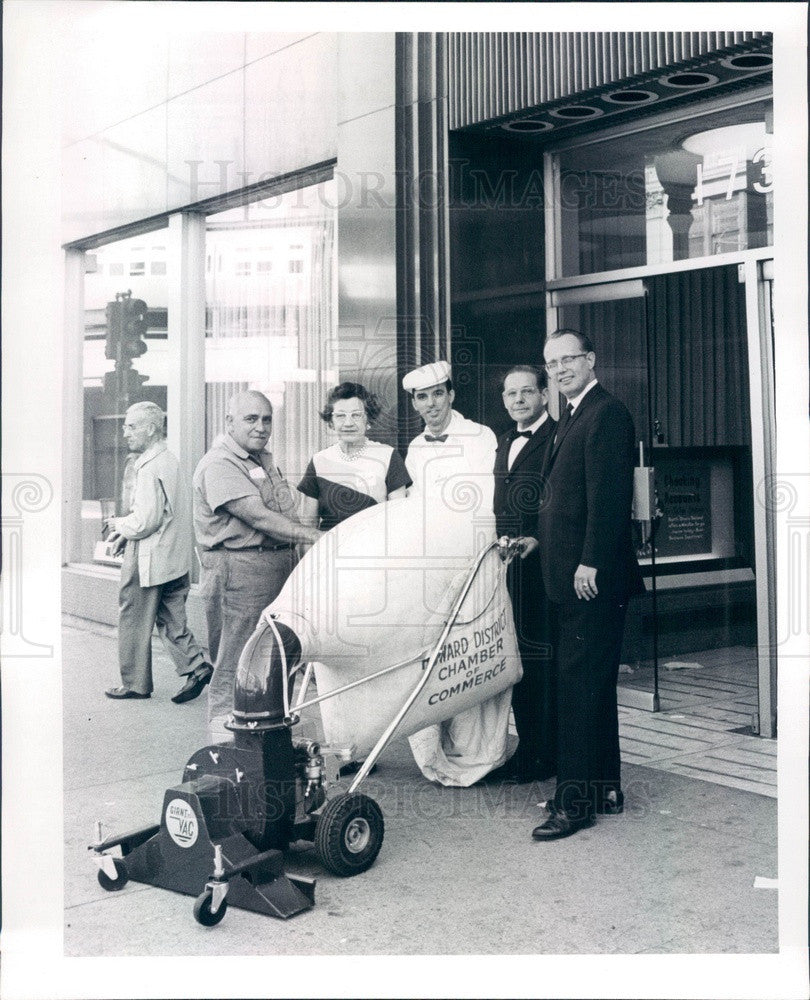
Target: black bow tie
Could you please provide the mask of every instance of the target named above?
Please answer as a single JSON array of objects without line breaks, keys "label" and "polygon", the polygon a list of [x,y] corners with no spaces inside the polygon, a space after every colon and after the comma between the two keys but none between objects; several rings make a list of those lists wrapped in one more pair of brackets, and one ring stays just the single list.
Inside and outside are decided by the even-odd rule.
[{"label": "black bow tie", "polygon": [[444,434],[436,436],[432,436],[426,433],[425,436],[425,440],[429,442],[444,442],[447,440],[448,434]]},{"label": "black bow tie", "polygon": [[516,430],[514,434],[515,439],[519,437],[530,438],[534,435],[532,431],[522,431]]}]

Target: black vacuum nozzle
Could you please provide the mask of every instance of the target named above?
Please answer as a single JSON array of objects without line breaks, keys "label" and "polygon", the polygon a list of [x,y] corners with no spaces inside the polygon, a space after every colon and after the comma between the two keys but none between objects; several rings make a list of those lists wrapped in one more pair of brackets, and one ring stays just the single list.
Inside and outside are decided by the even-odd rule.
[{"label": "black vacuum nozzle", "polygon": [[232,717],[226,725],[230,730],[254,732],[278,728],[284,725],[285,714],[284,697],[285,673],[287,678],[300,661],[301,647],[297,637],[290,628],[279,622],[268,623],[263,619],[244,647],[237,668],[234,687],[234,708]]}]

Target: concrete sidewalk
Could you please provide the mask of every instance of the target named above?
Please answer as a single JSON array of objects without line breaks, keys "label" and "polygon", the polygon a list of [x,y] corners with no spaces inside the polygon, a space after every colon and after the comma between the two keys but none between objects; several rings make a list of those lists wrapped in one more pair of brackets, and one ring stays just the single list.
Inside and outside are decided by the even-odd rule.
[{"label": "concrete sidewalk", "polygon": [[64,628],[65,953],[69,956],[169,955],[400,954],[551,954],[764,953],[778,950],[776,889],[755,887],[756,878],[776,879],[776,801],[771,797],[634,764],[625,765],[626,811],[568,839],[548,844],[534,843],[529,835],[542,816],[538,805],[553,789],[553,781],[540,785],[486,785],[468,790],[432,786],[418,773],[405,740],[393,741],[364,789],[382,808],[387,829],[381,854],[370,871],[351,880],[324,873],[309,850],[289,854],[287,870],[318,877],[315,909],[284,922],[231,907],[220,926],[201,928],[191,916],[194,899],[131,882],[117,894],[102,891],[87,850],[98,818],[108,834],[159,821],[165,788],[180,782],[185,760],[204,743],[205,698],[180,707],[169,701],[180,684],[158,640],[154,640],[156,689],[150,701],[112,702],[104,697],[104,688],[118,682],[115,629],[69,619]]}]

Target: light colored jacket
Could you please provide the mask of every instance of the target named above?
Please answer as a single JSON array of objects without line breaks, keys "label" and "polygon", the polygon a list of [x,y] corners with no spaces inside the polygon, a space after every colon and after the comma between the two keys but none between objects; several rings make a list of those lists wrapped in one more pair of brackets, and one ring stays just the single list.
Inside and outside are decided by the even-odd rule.
[{"label": "light colored jacket", "polygon": [[127,516],[115,518],[114,529],[128,539],[128,544],[136,544],[139,576],[142,587],[156,586],[180,577],[189,572],[191,551],[191,520],[189,492],[181,476],[178,459],[167,449],[166,440],[160,440],[143,452],[134,463],[135,481],[132,497],[132,510]]},{"label": "light colored jacket", "polygon": [[498,441],[490,427],[465,419],[458,411],[452,410],[450,420],[445,432],[443,442],[430,442],[426,440],[427,429],[411,441],[405,460],[407,470],[413,482],[408,495],[422,494],[432,503],[445,504],[457,510],[459,503],[473,515],[490,515],[493,510],[494,486],[494,465]]}]

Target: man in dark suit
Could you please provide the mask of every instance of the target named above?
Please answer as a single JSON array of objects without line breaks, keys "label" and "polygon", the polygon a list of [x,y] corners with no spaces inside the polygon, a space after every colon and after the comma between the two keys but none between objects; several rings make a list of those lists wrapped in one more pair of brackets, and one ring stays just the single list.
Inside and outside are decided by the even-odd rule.
[{"label": "man in dark suit", "polygon": [[[523,678],[512,690],[512,705],[519,741],[516,754],[492,775],[522,782],[545,779],[556,774],[556,698],[549,632],[548,604],[543,587],[539,554],[534,552],[523,559],[515,559],[509,566],[507,582],[512,602],[518,645],[523,666]],[[494,508],[498,536],[520,537],[534,535],[542,491],[542,466],[547,445],[557,425],[547,412],[547,378],[544,370],[525,365],[512,367],[504,378],[502,398],[506,409],[517,426],[499,437],[495,461],[495,491]]]},{"label": "man in dark suit", "polygon": [[[616,685],[628,597],[644,590],[631,538],[631,514],[635,437],[632,419],[626,407],[599,384],[594,373],[595,355],[592,343],[576,330],[560,329],[548,336],[544,349],[545,368],[566,403],[544,463],[545,491],[538,518],[539,549],[545,590],[556,614],[555,642],[557,669],[559,726],[557,784],[553,800],[548,805],[548,818],[532,832],[536,840],[557,840],[592,824],[596,814],[622,812]],[[533,550],[533,539],[524,545],[524,553]]]}]

